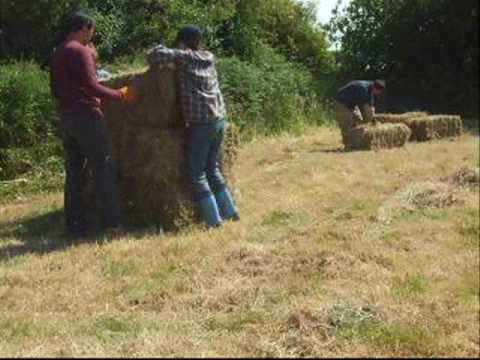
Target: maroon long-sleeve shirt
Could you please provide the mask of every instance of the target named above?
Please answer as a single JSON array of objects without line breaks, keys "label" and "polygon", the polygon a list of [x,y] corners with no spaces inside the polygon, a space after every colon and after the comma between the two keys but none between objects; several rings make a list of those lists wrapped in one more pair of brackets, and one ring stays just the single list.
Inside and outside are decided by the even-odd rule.
[{"label": "maroon long-sleeve shirt", "polygon": [[102,107],[101,99],[121,99],[122,95],[120,91],[108,88],[98,83],[96,76],[96,63],[91,49],[77,41],[73,40],[64,43],[57,47],[54,53],[51,65],[51,86],[53,95],[57,98],[60,112],[65,113],[86,110],[102,112],[101,105]]}]

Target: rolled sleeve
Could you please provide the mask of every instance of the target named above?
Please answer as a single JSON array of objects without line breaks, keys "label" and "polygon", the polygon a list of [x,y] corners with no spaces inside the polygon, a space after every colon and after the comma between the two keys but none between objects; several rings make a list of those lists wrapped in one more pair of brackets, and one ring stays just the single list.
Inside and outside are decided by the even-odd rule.
[{"label": "rolled sleeve", "polygon": [[191,60],[192,56],[191,51],[182,50],[178,49],[174,49],[168,48],[162,45],[160,45],[155,47],[148,51],[147,56],[147,60],[150,65],[156,64],[159,65],[167,65],[173,63],[176,59],[187,60]]}]

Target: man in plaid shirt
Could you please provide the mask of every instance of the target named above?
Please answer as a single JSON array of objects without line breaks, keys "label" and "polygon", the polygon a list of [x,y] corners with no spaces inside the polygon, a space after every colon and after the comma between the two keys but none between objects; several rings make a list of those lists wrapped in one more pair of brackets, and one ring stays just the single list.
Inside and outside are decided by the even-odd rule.
[{"label": "man in plaid shirt", "polygon": [[163,65],[176,64],[179,70],[182,110],[187,128],[187,160],[190,175],[202,216],[208,227],[216,227],[221,225],[223,220],[239,220],[239,215],[231,193],[227,186],[218,166],[218,155],[227,125],[225,103],[219,85],[215,62],[215,56],[210,52],[199,48],[203,32],[196,26],[187,26],[180,29],[177,40],[179,49],[171,49],[160,45],[153,48],[148,54],[147,58],[150,65],[158,64]]}]

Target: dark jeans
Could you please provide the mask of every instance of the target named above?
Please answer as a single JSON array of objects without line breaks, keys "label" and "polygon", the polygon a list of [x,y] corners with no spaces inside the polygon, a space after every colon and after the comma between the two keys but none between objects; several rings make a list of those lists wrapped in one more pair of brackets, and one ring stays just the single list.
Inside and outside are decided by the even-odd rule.
[{"label": "dark jeans", "polygon": [[195,193],[196,200],[200,200],[222,190],[226,187],[224,178],[219,169],[218,162],[219,150],[224,137],[225,130],[227,125],[226,121],[219,121],[214,123],[205,123],[191,124],[187,131],[187,150],[188,168]]},{"label": "dark jeans", "polygon": [[83,203],[83,190],[85,182],[83,180],[86,162],[93,173],[95,189],[95,198],[97,209],[101,210],[103,217],[103,223],[105,227],[114,227],[120,225],[120,209],[117,185],[111,155],[111,146],[107,134],[105,122],[101,115],[93,112],[84,112],[82,113],[71,113],[62,115],[61,124],[65,157],[65,165],[66,175],[64,195],[65,216],[67,231],[75,235],[84,233],[86,229],[85,207]]}]

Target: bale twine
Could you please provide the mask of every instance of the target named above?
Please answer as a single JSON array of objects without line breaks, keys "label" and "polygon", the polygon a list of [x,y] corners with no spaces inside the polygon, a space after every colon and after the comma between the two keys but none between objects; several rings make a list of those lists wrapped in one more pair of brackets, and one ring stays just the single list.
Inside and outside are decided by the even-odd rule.
[{"label": "bale twine", "polygon": [[369,124],[357,126],[349,131],[345,139],[345,146],[347,150],[377,150],[387,148],[401,147],[407,142],[411,135],[411,130],[405,124],[399,123],[384,123],[386,124],[371,125]]},{"label": "bale twine", "polygon": [[[176,72],[170,67],[153,66],[140,72],[121,74],[103,83],[114,88],[128,85],[134,86],[138,95],[138,101],[132,104],[127,104],[116,101],[107,102],[104,108],[105,118],[112,145],[112,156],[117,174],[124,222],[129,225],[159,225],[167,229],[176,229],[199,221],[193,191],[187,171],[185,148],[186,132],[180,106]],[[220,153],[219,164],[230,187],[234,186],[234,168],[240,143],[238,128],[231,123],[227,129]],[[93,181],[90,174],[84,196],[98,219],[99,211],[95,208]]]}]

